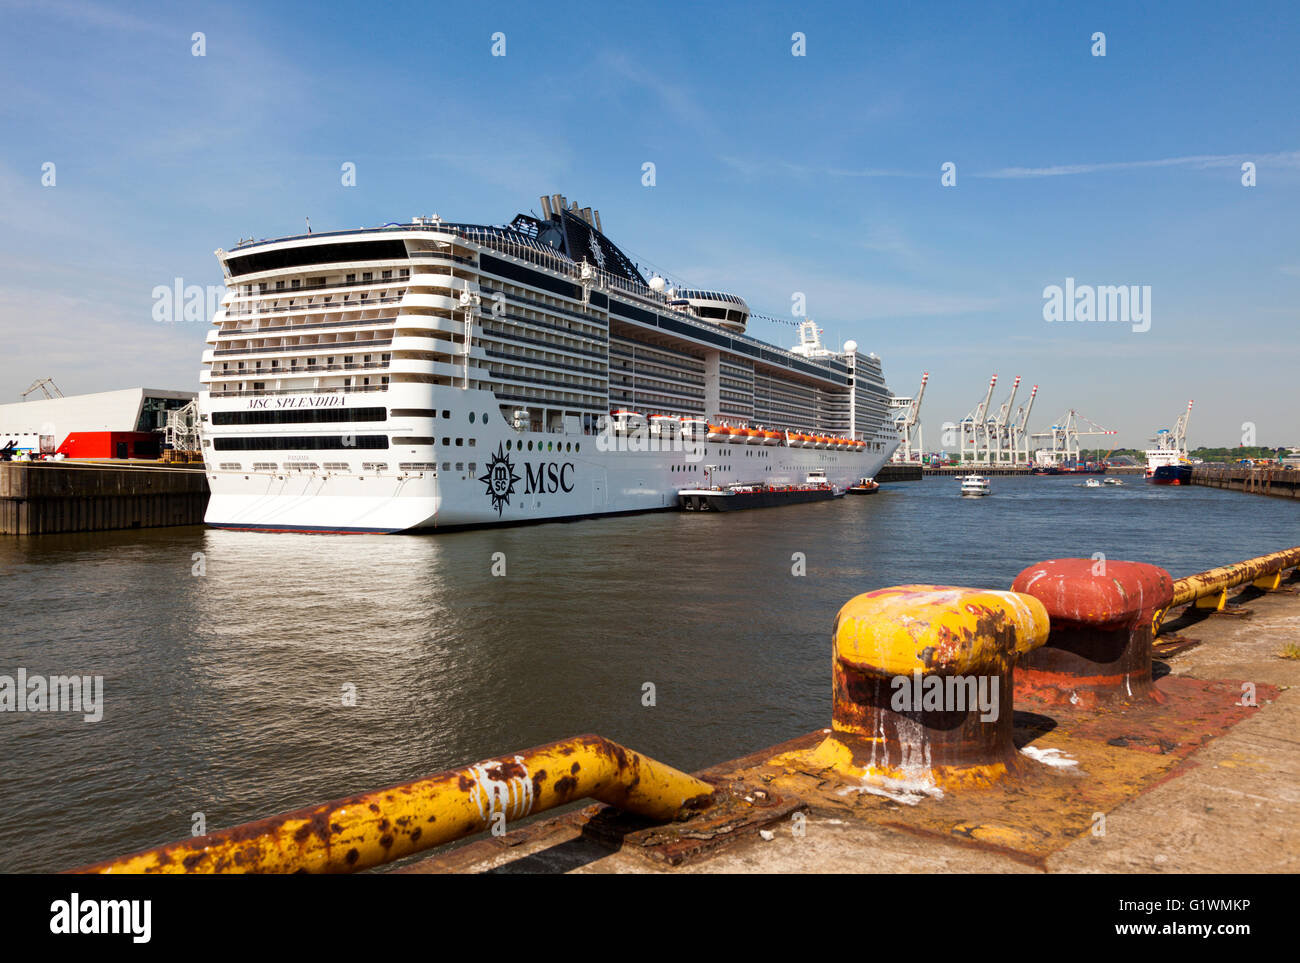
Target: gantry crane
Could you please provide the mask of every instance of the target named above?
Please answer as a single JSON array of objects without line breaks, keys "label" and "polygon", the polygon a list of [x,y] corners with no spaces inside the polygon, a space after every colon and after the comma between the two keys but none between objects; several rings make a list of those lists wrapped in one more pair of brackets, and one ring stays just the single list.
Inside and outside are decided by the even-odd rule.
[{"label": "gantry crane", "polygon": [[995,373],[991,379],[984,399],[976,409],[959,423],[960,435],[959,445],[961,462],[980,463],[980,435],[987,432],[986,418],[992,395],[998,377]]},{"label": "gantry crane", "polygon": [[919,414],[928,379],[928,372],[923,372],[919,389],[914,398],[893,398],[890,405],[902,412],[895,417],[895,423],[900,436],[900,443],[891,460],[904,463],[919,462],[922,458],[924,450],[922,433],[919,424]]},{"label": "gantry crane", "polygon": [[1021,380],[1018,374],[1014,379],[1012,391],[995,416],[988,431],[988,461],[992,464],[1011,464],[1014,460],[1014,454],[1009,443],[1008,427],[1010,415]]}]

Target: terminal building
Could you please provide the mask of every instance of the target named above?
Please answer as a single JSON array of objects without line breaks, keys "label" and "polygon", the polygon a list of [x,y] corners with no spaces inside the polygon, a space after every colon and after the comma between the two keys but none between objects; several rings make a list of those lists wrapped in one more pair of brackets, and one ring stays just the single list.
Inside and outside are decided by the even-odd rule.
[{"label": "terminal building", "polygon": [[42,455],[62,454],[68,458],[157,458],[160,454],[168,413],[186,406],[196,398],[196,392],[163,389],[132,388],[120,390],[29,401],[0,405],[0,449],[13,441],[16,451]]}]

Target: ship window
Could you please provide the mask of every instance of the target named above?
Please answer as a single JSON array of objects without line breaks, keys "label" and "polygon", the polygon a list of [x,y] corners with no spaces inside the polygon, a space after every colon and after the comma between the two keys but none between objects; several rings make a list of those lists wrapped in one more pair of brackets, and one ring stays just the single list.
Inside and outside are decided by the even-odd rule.
[{"label": "ship window", "polygon": [[345,436],[271,436],[261,435],[250,437],[215,438],[215,450],[222,451],[249,450],[253,451],[288,450],[311,450],[357,448],[362,449],[386,449],[390,446],[386,435],[349,435],[350,444],[344,445]]},{"label": "ship window", "polygon": [[451,414],[449,410],[442,410],[442,417],[445,419],[450,418]]},{"label": "ship window", "polygon": [[530,451],[534,450],[533,449],[533,442],[530,440],[527,445],[527,449]]},{"label": "ship window", "polygon": [[476,416],[474,412],[469,412],[468,419],[471,424],[475,423]]},{"label": "ship window", "polygon": [[455,443],[456,446],[459,447],[463,446],[464,438],[456,438]]}]

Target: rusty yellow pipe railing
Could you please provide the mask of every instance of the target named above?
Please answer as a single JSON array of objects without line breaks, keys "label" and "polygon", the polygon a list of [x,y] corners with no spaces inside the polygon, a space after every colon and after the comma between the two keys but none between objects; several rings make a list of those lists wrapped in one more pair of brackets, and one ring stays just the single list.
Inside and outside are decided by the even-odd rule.
[{"label": "rusty yellow pipe railing", "polygon": [[651,819],[669,820],[708,803],[713,792],[711,785],[596,735],[585,735],[373,792],[299,810],[75,870],[88,873],[347,873],[379,865],[583,798],[590,798]]},{"label": "rusty yellow pipe railing", "polygon": [[1225,606],[1227,590],[1250,582],[1256,587],[1267,590],[1275,589],[1280,585],[1281,573],[1300,564],[1300,546],[1262,556],[1231,565],[1221,567],[1174,581],[1174,595],[1171,608],[1193,602],[1197,608],[1219,611]]}]

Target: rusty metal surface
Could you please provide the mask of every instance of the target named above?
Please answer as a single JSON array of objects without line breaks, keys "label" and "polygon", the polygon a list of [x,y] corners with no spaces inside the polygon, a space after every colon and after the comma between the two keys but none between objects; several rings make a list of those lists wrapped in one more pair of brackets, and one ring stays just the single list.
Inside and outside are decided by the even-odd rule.
[{"label": "rusty metal surface", "polygon": [[1012,583],[1013,591],[1031,594],[1045,605],[1052,625],[1046,644],[1020,659],[1016,692],[1037,690],[1042,699],[1073,703],[1157,698],[1152,688],[1152,644],[1157,628],[1173,597],[1173,579],[1164,569],[1143,563],[1086,559],[1055,559],[1024,569]]},{"label": "rusty metal surface", "polygon": [[1204,599],[1213,599],[1221,608],[1223,593],[1227,590],[1300,565],[1300,546],[1273,553],[1175,580],[1172,605],[1177,606]]},{"label": "rusty metal surface", "polygon": [[77,872],[110,873],[244,873],[349,872],[378,865],[579,799],[592,798],[649,819],[671,820],[708,806],[714,791],[710,785],[596,735],[585,735],[377,791],[300,810],[83,868]]},{"label": "rusty metal surface", "polygon": [[1012,674],[1018,657],[1043,642],[1047,634],[1047,614],[1038,600],[1011,592],[928,585],[907,585],[861,594],[845,605],[836,618],[833,639],[833,735],[822,748],[828,762],[847,774],[868,772],[889,780],[949,786],[984,782],[1001,777],[1014,763],[1011,723]]}]

